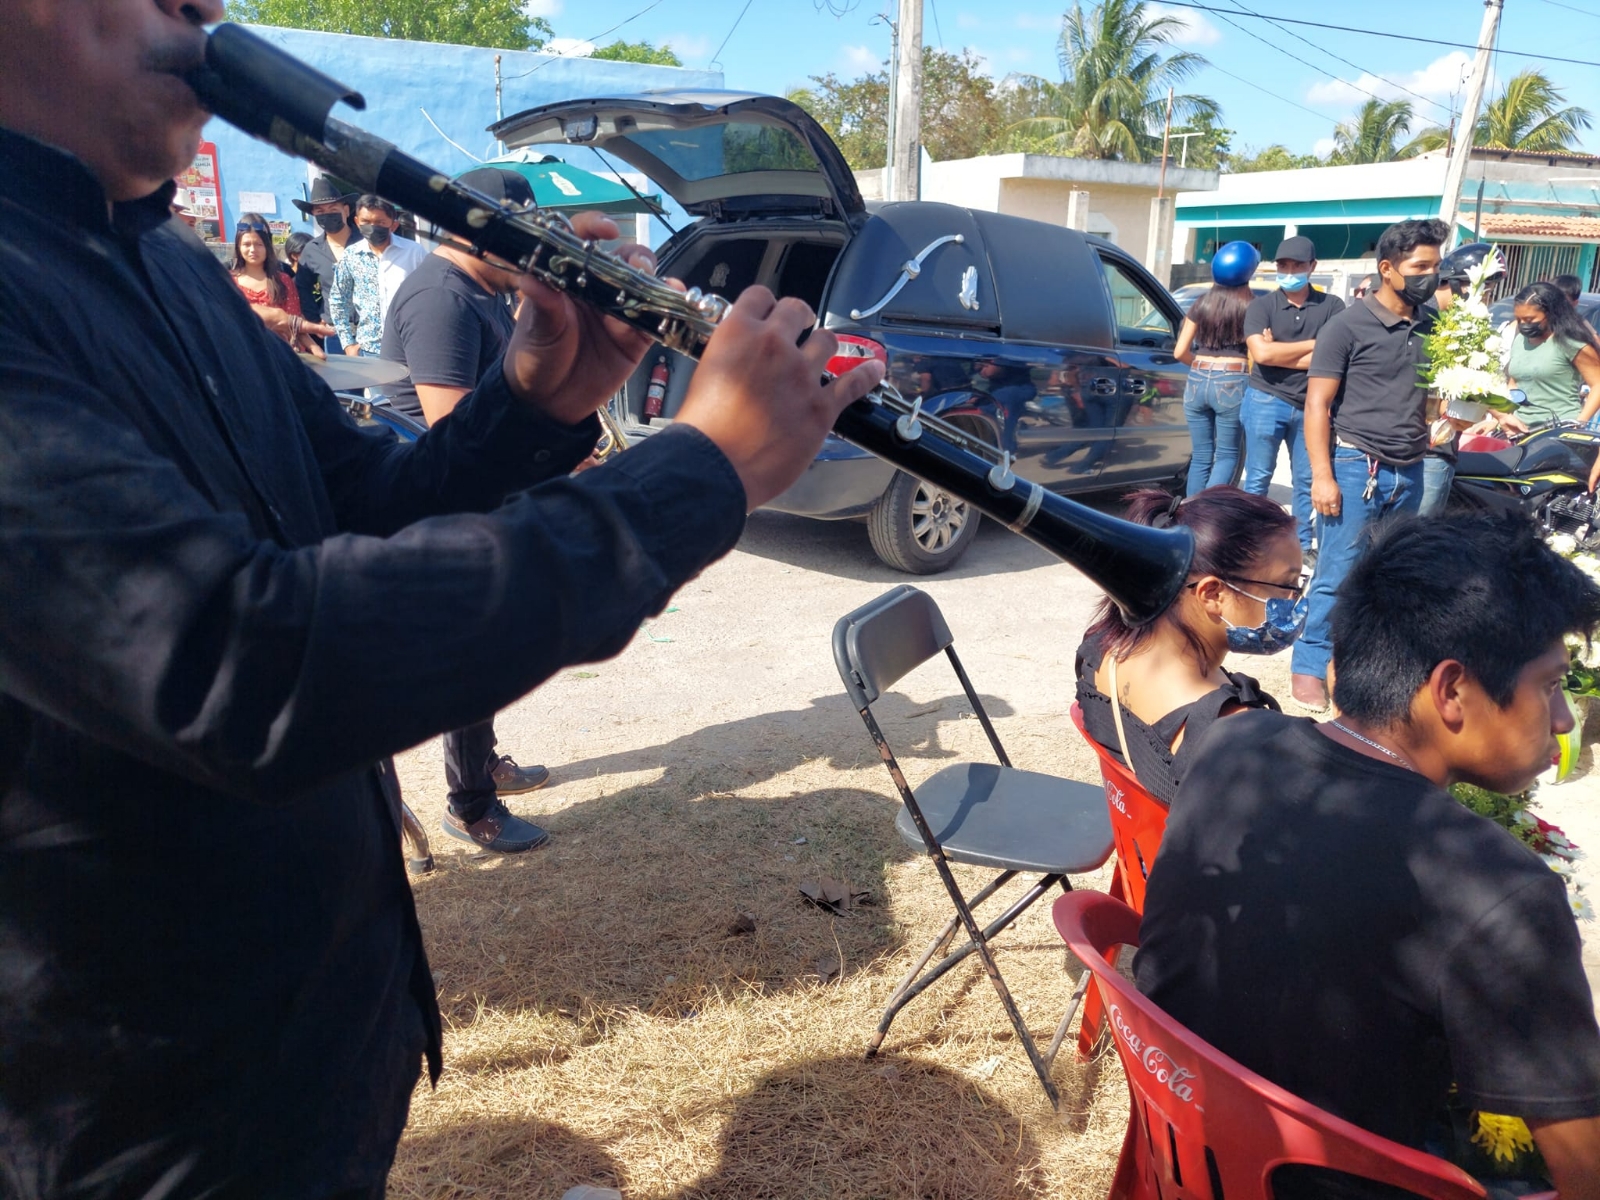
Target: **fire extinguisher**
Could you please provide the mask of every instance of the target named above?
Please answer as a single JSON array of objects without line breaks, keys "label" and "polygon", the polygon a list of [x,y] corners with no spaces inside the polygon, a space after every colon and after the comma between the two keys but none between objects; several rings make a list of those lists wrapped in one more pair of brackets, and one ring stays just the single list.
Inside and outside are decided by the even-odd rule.
[{"label": "fire extinguisher", "polygon": [[666,355],[660,355],[652,369],[643,408],[642,421],[647,424],[654,418],[662,415],[664,407],[669,376],[668,361]]}]

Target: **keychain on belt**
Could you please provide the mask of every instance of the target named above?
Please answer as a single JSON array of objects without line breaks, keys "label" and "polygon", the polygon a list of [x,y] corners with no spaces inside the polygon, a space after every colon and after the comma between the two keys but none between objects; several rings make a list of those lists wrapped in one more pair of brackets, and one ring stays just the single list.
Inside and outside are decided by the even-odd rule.
[{"label": "keychain on belt", "polygon": [[1373,499],[1376,493],[1378,484],[1378,460],[1370,455],[1366,455],[1368,474],[1368,479],[1362,495],[1363,501],[1369,501]]}]

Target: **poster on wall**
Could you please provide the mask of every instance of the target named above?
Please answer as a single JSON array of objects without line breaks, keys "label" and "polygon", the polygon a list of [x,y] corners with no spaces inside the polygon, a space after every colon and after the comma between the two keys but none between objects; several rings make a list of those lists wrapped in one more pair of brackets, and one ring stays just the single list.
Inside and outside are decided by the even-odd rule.
[{"label": "poster on wall", "polygon": [[176,183],[189,191],[192,209],[196,215],[195,230],[207,241],[226,241],[227,232],[222,202],[220,169],[215,143],[202,141],[190,166],[176,178]]}]

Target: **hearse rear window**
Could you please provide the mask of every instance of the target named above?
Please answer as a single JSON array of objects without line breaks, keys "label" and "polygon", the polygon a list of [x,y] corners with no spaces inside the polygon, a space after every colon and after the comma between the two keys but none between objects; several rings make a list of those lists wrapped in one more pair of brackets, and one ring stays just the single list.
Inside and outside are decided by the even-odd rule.
[{"label": "hearse rear window", "polygon": [[804,141],[791,130],[752,122],[734,122],[677,130],[640,131],[625,138],[667,165],[683,179],[692,182],[728,175],[769,171],[818,171],[821,165]]}]

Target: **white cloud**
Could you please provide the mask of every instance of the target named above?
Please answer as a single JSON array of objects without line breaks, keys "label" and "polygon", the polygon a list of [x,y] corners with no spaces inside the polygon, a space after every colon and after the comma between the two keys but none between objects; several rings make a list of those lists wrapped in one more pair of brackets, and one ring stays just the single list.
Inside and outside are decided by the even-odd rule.
[{"label": "white cloud", "polygon": [[551,39],[542,49],[542,53],[565,57],[586,57],[593,54],[597,47],[593,42],[575,38],[557,37]]},{"label": "white cloud", "polygon": [[1042,14],[1020,13],[1014,19],[1015,26],[1022,29],[1057,34],[1061,30],[1063,18],[1060,14]]},{"label": "white cloud", "polygon": [[522,7],[529,17],[555,18],[561,15],[563,11],[563,0],[524,0]]},{"label": "white cloud", "polygon": [[1464,82],[1473,62],[1463,51],[1456,50],[1434,60],[1418,70],[1391,74],[1386,80],[1365,72],[1353,82],[1342,80],[1324,80],[1313,85],[1306,94],[1309,102],[1354,107],[1369,99],[1368,92],[1385,100],[1406,99],[1418,107],[1417,118],[1419,122],[1436,123],[1442,115],[1430,105],[1425,106],[1408,92],[1432,99],[1444,100],[1453,94],[1464,91]]},{"label": "white cloud", "polygon": [[1320,157],[1327,157],[1334,149],[1337,143],[1333,137],[1325,137],[1315,141],[1312,148],[1314,154]]},{"label": "white cloud", "polygon": [[1182,24],[1181,30],[1175,31],[1172,41],[1177,46],[1205,46],[1217,44],[1222,38],[1222,31],[1200,11],[1167,7],[1158,3],[1152,3],[1149,10],[1151,17],[1172,17]]},{"label": "white cloud", "polygon": [[706,59],[716,48],[710,36],[682,33],[670,33],[663,38],[661,44],[672,49],[683,62],[690,63]]},{"label": "white cloud", "polygon": [[957,15],[956,22],[958,28],[969,30],[983,28],[985,23],[978,15],[966,12],[962,12]]},{"label": "white cloud", "polygon": [[882,63],[884,57],[874,48],[864,45],[855,45],[847,44],[841,48],[841,60],[845,68],[853,74],[861,74],[878,71]]}]

